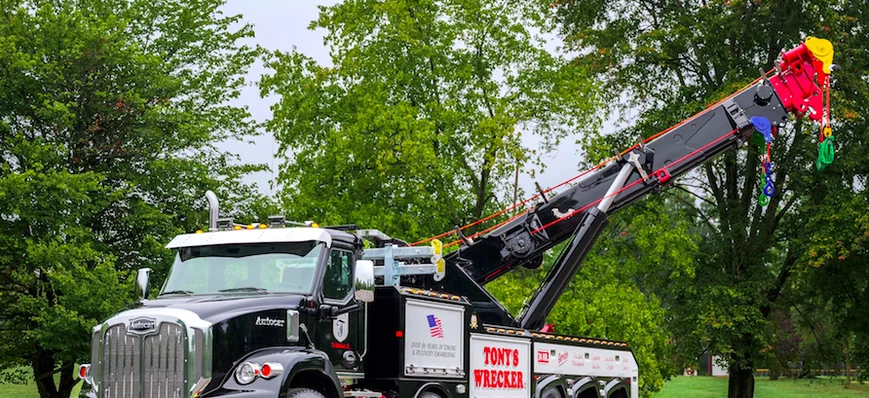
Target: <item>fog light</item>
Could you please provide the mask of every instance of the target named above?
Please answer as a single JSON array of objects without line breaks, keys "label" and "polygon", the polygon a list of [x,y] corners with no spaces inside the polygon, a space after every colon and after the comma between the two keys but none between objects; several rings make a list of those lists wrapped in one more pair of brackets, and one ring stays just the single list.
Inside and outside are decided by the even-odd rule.
[{"label": "fog light", "polygon": [[244,362],[238,366],[235,373],[235,377],[238,383],[242,385],[246,385],[252,383],[256,378],[259,372],[259,367],[256,363]]},{"label": "fog light", "polygon": [[281,375],[283,371],[283,367],[280,363],[268,362],[262,365],[260,369],[260,375],[265,379],[270,379]]},{"label": "fog light", "polygon": [[89,363],[80,365],[77,373],[79,378],[84,381],[88,384],[94,387],[94,383],[90,373],[91,366]]}]

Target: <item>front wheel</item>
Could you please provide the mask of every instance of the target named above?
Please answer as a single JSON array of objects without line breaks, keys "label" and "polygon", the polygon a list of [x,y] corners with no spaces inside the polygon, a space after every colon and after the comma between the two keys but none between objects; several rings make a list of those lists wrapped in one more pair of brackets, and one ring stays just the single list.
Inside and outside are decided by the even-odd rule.
[{"label": "front wheel", "polygon": [[295,388],[289,390],[284,397],[287,398],[326,398],[323,394],[314,390],[306,388]]}]

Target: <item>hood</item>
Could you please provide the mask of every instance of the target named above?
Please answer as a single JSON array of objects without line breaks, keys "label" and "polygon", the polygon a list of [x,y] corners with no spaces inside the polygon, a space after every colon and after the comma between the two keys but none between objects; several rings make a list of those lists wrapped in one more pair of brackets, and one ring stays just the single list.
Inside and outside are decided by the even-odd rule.
[{"label": "hood", "polygon": [[213,324],[242,315],[269,310],[298,308],[304,297],[300,295],[284,294],[223,294],[219,295],[174,296],[145,301],[133,308],[146,311],[150,308],[173,308],[186,310],[196,313],[200,318]]}]

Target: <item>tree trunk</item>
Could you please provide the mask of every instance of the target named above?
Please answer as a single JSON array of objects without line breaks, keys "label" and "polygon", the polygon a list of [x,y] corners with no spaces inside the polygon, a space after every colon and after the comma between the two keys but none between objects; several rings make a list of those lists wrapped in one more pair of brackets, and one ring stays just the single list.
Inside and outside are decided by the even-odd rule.
[{"label": "tree trunk", "polygon": [[74,377],[75,364],[72,360],[63,362],[61,367],[60,382],[58,389],[58,397],[63,398],[70,397],[73,389],[80,381],[78,378]]},{"label": "tree trunk", "polygon": [[36,359],[32,360],[32,366],[36,383],[40,398],[69,398],[75,385],[79,382],[74,376],[74,369],[75,365],[73,361],[65,361],[61,364],[60,371],[60,380],[59,385],[55,383],[54,377],[56,364],[53,352],[43,350],[39,347]]},{"label": "tree trunk", "polygon": [[849,386],[851,383],[851,364],[849,359],[846,359],[845,364],[845,386]]},{"label": "tree trunk", "polygon": [[753,369],[734,366],[732,366],[729,373],[728,394],[728,398],[753,398],[755,381],[753,373]]},{"label": "tree trunk", "polygon": [[53,378],[55,362],[52,352],[46,351],[39,347],[35,357],[32,362],[32,366],[35,380],[40,398],[60,398],[58,391]]}]

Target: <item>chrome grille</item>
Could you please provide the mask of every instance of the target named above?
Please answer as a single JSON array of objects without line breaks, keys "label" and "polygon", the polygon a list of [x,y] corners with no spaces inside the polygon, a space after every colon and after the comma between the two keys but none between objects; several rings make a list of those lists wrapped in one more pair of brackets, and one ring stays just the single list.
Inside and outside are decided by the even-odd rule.
[{"label": "chrome grille", "polygon": [[157,329],[149,334],[143,335],[128,332],[125,322],[105,327],[102,341],[98,331],[94,336],[94,346],[93,353],[94,363],[98,363],[96,384],[100,398],[179,398],[188,396],[186,375],[190,375],[193,382],[204,380],[210,380],[210,369],[205,348],[208,344],[208,339],[200,329],[194,329],[194,340],[188,349],[187,332],[183,325],[172,322],[160,322]]},{"label": "chrome grille", "polygon": [[105,333],[103,340],[100,383],[100,396],[104,398],[118,398],[137,397],[141,396],[140,355],[140,337],[129,335],[124,324],[111,326]]},{"label": "chrome grille", "polygon": [[170,398],[183,397],[185,368],[184,370],[185,345],[184,331],[181,326],[176,324],[162,323],[158,330],[158,334],[146,336],[144,342],[144,378],[143,387],[144,397],[163,398]]},{"label": "chrome grille", "polygon": [[93,372],[98,368],[92,366],[97,366],[99,362],[99,348],[100,344],[101,332],[98,330],[93,333],[92,337],[91,350],[91,361]]}]

